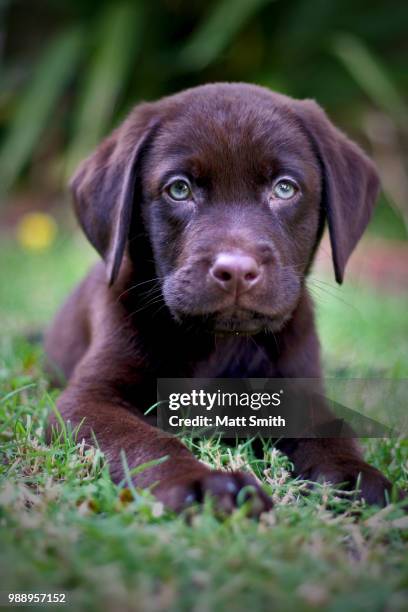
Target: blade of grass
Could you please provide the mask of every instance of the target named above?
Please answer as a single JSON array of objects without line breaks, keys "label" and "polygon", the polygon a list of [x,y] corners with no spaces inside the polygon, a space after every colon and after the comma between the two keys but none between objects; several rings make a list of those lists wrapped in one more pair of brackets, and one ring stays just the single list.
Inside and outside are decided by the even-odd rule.
[{"label": "blade of grass", "polygon": [[144,414],[147,415],[151,413],[154,410],[161,404],[164,403],[168,403],[168,400],[163,400],[159,401],[154,404],[147,409]]},{"label": "blade of grass", "polygon": [[54,438],[54,434],[55,432],[60,439],[61,435],[65,443],[68,439],[67,427],[65,422],[62,416],[55,403],[51,397],[47,392],[45,396],[51,407],[52,412],[53,412],[56,419],[58,425],[58,429],[52,427],[52,438]]},{"label": "blade of grass", "polygon": [[123,486],[125,483],[129,483],[129,479],[136,475],[141,473],[147,469],[154,467],[163,463],[169,459],[168,455],[163,456],[157,459],[152,460],[139,465],[131,469],[128,466],[125,452],[122,449],[121,454],[122,464],[124,468],[125,478],[119,483],[119,487]]},{"label": "blade of grass", "polygon": [[36,386],[36,383],[30,383],[12,391],[7,394],[1,398],[0,399],[0,403],[2,403],[6,402],[10,399],[15,395],[23,391]]}]

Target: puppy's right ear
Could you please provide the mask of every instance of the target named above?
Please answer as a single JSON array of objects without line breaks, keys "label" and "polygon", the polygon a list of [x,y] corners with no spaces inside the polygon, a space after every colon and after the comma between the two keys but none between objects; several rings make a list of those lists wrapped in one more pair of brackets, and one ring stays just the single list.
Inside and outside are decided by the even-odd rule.
[{"label": "puppy's right ear", "polygon": [[93,154],[81,163],[70,183],[76,215],[88,239],[105,261],[110,285],[115,281],[123,258],[129,231],[137,176],[141,158],[158,125],[158,119],[153,116],[152,105],[145,104],[137,107],[124,123],[107,138],[102,143]]}]

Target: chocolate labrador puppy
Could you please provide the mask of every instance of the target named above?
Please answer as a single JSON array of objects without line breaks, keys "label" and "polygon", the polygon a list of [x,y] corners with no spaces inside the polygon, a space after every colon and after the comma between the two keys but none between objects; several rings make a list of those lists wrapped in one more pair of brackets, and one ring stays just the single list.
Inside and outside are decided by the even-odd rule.
[{"label": "chocolate labrador puppy", "polygon": [[[104,261],[97,264],[64,305],[48,334],[46,349],[50,363],[69,381],[57,404],[64,419],[80,429],[79,436],[92,444],[95,436],[107,458],[114,481],[124,477],[120,455],[124,450],[130,468],[164,457],[168,460],[153,465],[134,476],[136,486],[151,487],[156,496],[175,511],[210,494],[224,511],[232,509],[242,488],[252,484],[258,513],[270,507],[269,498],[247,473],[215,471],[198,461],[177,438],[163,433],[147,422],[142,413],[155,402],[157,377],[279,377],[320,378],[321,370],[312,303],[305,282],[326,223],[329,231],[336,282],[341,283],[348,258],[368,223],[380,185],[374,166],[364,153],[332,124],[316,102],[295,100],[260,87],[246,84],[213,84],[194,88],[156,102],[139,104],[122,124],[80,166],[71,183],[76,214],[86,235]],[[282,439],[277,445],[288,454],[298,475],[307,479],[355,485],[359,476],[361,494],[369,503],[384,504],[391,485],[381,473],[365,463],[355,441],[348,439]]]}]

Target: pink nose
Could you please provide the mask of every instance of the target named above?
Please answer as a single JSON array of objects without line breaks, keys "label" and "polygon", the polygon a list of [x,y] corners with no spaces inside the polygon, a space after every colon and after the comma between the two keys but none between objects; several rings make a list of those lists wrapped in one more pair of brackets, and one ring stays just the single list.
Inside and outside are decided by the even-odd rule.
[{"label": "pink nose", "polygon": [[213,265],[209,271],[210,276],[217,285],[229,293],[233,293],[238,295],[247,292],[257,284],[261,277],[261,269],[253,257],[247,255],[236,253],[220,253],[217,257]]}]

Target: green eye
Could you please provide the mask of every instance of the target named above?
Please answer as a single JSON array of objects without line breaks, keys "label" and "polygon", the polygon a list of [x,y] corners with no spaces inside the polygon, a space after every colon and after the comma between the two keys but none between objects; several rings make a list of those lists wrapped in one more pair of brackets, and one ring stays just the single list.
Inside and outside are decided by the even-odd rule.
[{"label": "green eye", "polygon": [[190,198],[192,194],[190,186],[188,182],[184,180],[178,179],[170,184],[167,190],[172,199],[178,201],[182,201],[186,200]]},{"label": "green eye", "polygon": [[280,199],[286,200],[290,199],[296,194],[297,188],[294,183],[290,181],[285,179],[286,180],[281,180],[276,183],[273,189],[274,196]]}]

